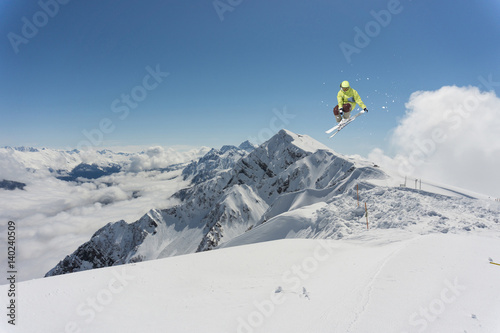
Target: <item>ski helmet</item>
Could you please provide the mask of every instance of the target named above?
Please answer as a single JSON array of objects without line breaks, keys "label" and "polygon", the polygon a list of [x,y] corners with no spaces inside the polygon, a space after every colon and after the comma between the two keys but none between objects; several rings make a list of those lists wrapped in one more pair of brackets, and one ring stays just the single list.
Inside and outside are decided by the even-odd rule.
[{"label": "ski helmet", "polygon": [[350,86],[349,82],[347,81],[343,81],[340,86],[342,87],[340,88],[349,88]]}]

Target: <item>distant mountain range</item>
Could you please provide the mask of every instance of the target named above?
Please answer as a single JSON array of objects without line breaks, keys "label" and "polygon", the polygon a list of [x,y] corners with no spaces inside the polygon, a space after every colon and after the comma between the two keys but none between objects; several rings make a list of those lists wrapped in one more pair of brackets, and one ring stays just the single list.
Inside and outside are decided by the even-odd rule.
[{"label": "distant mountain range", "polygon": [[[39,172],[47,172],[62,180],[69,181],[74,181],[94,179],[122,171],[129,172],[136,172],[148,170],[156,170],[165,171],[178,169],[206,154],[209,149],[205,147],[185,152],[179,152],[172,149],[166,149],[159,147],[153,147],[145,151],[134,153],[117,153],[107,149],[92,151],[86,151],[74,150],[68,151],[43,148],[23,147],[2,147],[0,151],[0,162],[7,163],[8,167],[17,169],[17,177],[23,169],[28,173]],[[0,174],[3,178],[19,181],[13,176]],[[10,170],[2,170],[2,174]]]}]

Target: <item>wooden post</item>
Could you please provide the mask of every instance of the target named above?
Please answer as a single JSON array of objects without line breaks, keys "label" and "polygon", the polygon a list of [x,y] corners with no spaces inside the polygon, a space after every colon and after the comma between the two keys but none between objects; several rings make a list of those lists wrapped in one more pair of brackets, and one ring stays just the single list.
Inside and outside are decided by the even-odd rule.
[{"label": "wooden post", "polygon": [[366,218],[367,230],[369,229],[368,218],[367,205],[365,201],[365,212]]},{"label": "wooden post", "polygon": [[357,194],[358,208],[359,206],[359,184],[357,184]]}]

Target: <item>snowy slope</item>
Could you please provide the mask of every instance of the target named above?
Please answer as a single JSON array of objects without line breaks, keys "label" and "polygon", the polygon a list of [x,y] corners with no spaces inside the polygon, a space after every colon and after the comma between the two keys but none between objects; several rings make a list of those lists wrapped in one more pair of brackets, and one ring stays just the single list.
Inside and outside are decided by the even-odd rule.
[{"label": "snowy slope", "polygon": [[[498,302],[500,267],[489,263],[489,258],[500,258],[499,232],[468,235],[435,234],[416,237],[395,229],[362,231],[355,240],[281,240],[82,272],[19,283],[18,310],[15,330],[4,320],[0,321],[0,331],[5,332],[179,332],[374,332],[497,332],[500,328],[500,306]],[[0,285],[0,293],[6,296],[8,287]]]},{"label": "snowy slope", "polygon": [[327,238],[340,239],[355,236],[367,228],[364,202],[367,204],[369,229],[392,229],[403,230],[417,234],[446,233],[462,234],[482,230],[500,230],[500,203],[489,200],[480,200],[463,197],[459,198],[405,188],[375,187],[366,189],[360,188],[360,204],[358,208],[357,192],[353,189],[343,194],[334,196],[325,191],[306,190],[282,196],[267,213],[267,218],[254,229],[220,246],[223,247],[236,246],[286,238]]}]

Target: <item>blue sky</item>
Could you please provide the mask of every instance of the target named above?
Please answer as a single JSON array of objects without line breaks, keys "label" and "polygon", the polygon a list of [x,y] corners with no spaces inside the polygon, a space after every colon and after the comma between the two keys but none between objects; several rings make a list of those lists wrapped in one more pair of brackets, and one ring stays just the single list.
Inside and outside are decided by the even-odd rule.
[{"label": "blue sky", "polygon": [[[499,96],[500,83],[500,4],[496,1],[419,1],[413,0],[367,1],[213,0],[205,1],[114,1],[42,0],[3,2],[0,6],[0,117],[0,145],[74,148],[79,146],[180,145],[218,147],[251,139],[260,143],[278,129],[284,127],[297,133],[309,135],[341,153],[366,155],[374,148],[390,150],[389,137],[405,114],[405,105],[413,91],[436,90],[446,85],[476,86],[485,91],[493,89]],[[331,109],[336,105],[336,95],[342,80],[349,80],[371,111],[330,141],[324,131],[335,124]],[[347,57],[341,45],[349,45],[358,50]],[[480,77],[497,83],[485,88]]]}]

